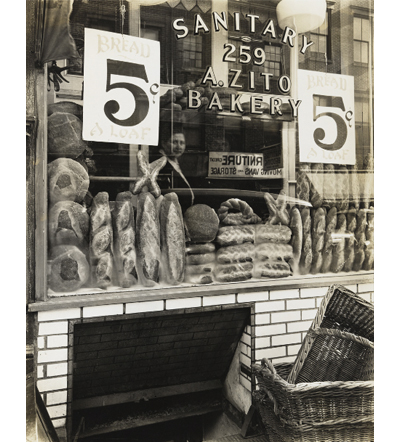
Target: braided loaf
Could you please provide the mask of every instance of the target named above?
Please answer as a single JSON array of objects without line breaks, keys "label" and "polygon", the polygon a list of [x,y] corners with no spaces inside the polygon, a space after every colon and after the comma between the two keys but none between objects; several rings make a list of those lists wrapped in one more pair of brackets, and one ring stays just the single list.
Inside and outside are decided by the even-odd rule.
[{"label": "braided loaf", "polygon": [[[253,210],[248,203],[236,198],[232,198],[224,202],[223,202],[218,210],[218,216],[222,224],[229,225],[234,225],[255,224],[261,222],[261,218],[253,212]],[[228,212],[232,210],[238,211],[233,213]]]},{"label": "braided loaf", "polygon": [[250,243],[242,243],[244,244],[221,247],[216,254],[216,259],[218,263],[223,264],[230,264],[240,262],[249,262],[253,261],[255,252],[255,248],[254,244]]},{"label": "braided loaf", "polygon": [[253,263],[249,262],[244,263],[226,264],[220,264],[216,266],[214,272],[216,280],[222,282],[233,282],[244,281],[252,278]]}]

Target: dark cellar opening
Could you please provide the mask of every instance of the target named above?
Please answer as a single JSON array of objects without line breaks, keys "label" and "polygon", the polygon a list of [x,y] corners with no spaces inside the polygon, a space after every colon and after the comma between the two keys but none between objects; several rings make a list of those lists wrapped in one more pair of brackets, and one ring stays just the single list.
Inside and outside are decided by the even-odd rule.
[{"label": "dark cellar opening", "polygon": [[[118,441],[187,442],[215,441],[231,436],[239,435],[245,416],[231,403],[224,393],[224,386],[244,329],[250,324],[251,312],[249,305],[239,307],[225,306],[187,310],[183,313],[169,312],[133,315],[126,319],[83,322],[74,325],[74,343],[72,420],[70,426],[71,440],[93,442]],[[234,369],[241,370],[237,355]]]}]

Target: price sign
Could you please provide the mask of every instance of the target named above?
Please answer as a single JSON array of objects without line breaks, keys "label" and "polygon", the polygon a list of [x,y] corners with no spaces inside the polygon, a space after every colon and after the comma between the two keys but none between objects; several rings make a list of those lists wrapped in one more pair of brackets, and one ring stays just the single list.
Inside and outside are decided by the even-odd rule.
[{"label": "price sign", "polygon": [[100,141],[133,144],[158,145],[160,78],[160,44],[156,41],[93,29],[85,28],[84,75],[83,140]]},{"label": "price sign", "polygon": [[317,72],[313,71],[299,70],[298,75],[298,81],[299,99],[302,100],[298,115],[299,131],[300,162],[343,164],[355,165],[355,127],[354,104],[354,77],[350,76]]}]

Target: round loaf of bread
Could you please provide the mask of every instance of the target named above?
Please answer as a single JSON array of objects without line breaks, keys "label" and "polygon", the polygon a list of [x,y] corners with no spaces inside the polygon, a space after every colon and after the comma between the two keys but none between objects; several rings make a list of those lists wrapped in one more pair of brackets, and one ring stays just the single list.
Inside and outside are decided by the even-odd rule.
[{"label": "round loaf of bread", "polygon": [[185,226],[187,235],[190,239],[191,242],[198,243],[210,242],[214,240],[218,231],[219,223],[219,219],[214,209],[207,205],[203,204],[197,204],[190,207],[185,211],[184,218]]},{"label": "round loaf of bread", "polygon": [[62,112],[55,112],[48,117],[48,152],[55,155],[62,157],[76,158],[81,155],[87,146],[87,143],[82,138],[82,121],[77,116],[70,113]]},{"label": "round loaf of bread", "polygon": [[83,286],[88,281],[90,274],[90,268],[85,256],[76,246],[66,246],[62,245],[53,248],[50,255],[51,259],[51,269],[49,277],[49,287],[56,292],[69,292],[77,290]]},{"label": "round loaf of bread", "polygon": [[89,176],[83,166],[73,159],[65,158],[59,158],[48,164],[48,184],[49,198],[52,205],[59,201],[70,201],[81,202],[84,198],[88,190],[89,184]]},{"label": "round loaf of bread", "polygon": [[89,228],[89,216],[86,209],[81,205],[72,201],[59,201],[49,210],[48,231],[49,241],[51,246],[60,245],[78,245],[76,246],[86,245]]},{"label": "round loaf of bread", "polygon": [[57,112],[73,114],[82,120],[83,112],[83,106],[71,101],[61,101],[63,102],[50,103],[47,110],[48,112],[48,116],[50,116],[55,113]]}]

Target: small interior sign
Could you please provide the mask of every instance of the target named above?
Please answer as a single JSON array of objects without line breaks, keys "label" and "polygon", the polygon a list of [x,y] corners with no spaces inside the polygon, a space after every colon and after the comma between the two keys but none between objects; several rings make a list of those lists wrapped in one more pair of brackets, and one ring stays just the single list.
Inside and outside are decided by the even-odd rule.
[{"label": "small interior sign", "polygon": [[93,29],[85,28],[84,75],[83,140],[135,144],[158,145],[160,78],[160,43],[152,40]]}]

